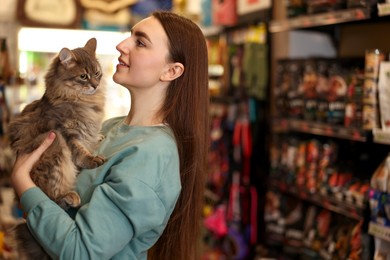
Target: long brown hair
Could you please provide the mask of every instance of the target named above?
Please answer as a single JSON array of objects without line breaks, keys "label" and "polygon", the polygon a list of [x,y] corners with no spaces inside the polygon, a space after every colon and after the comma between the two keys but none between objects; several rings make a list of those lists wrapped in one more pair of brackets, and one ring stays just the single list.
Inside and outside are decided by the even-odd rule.
[{"label": "long brown hair", "polygon": [[170,60],[182,63],[184,67],[184,73],[170,84],[165,101],[160,112],[163,117],[173,130],[177,142],[180,159],[180,169],[182,190],[175,208],[163,234],[148,254],[149,259],[164,260],[192,260],[199,259],[199,247],[201,231],[201,220],[206,174],[206,168],[208,145],[208,106],[209,102],[208,83],[208,61],[206,40],[200,28],[193,22],[186,18],[170,12],[156,11],[152,15],[160,21],[168,37],[169,44]]}]

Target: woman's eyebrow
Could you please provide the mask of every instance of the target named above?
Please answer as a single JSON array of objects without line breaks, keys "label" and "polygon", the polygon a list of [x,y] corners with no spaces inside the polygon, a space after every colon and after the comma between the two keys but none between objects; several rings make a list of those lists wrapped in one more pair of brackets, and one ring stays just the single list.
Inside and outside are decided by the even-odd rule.
[{"label": "woman's eyebrow", "polygon": [[141,31],[137,31],[133,29],[130,30],[131,35],[133,35],[134,33],[135,36],[144,38],[150,42],[151,42],[150,38],[149,37],[146,33]]}]

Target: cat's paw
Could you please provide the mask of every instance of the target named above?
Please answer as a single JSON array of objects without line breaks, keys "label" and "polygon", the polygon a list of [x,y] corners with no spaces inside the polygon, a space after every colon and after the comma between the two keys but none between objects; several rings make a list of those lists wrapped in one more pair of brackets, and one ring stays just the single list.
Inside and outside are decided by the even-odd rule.
[{"label": "cat's paw", "polygon": [[103,165],[105,163],[106,159],[105,157],[101,155],[98,155],[94,157],[93,160],[96,164],[95,168],[96,167]]},{"label": "cat's paw", "polygon": [[81,199],[78,193],[74,191],[70,191],[61,198],[59,200],[57,203],[64,209],[67,209],[71,207],[74,208],[78,207],[81,203]]},{"label": "cat's paw", "polygon": [[85,163],[83,168],[90,169],[92,169],[101,166],[107,160],[102,155],[98,155],[96,156],[92,156],[88,157],[88,159],[86,163]]},{"label": "cat's paw", "polygon": [[98,137],[98,142],[100,142],[104,140],[105,138],[106,137],[102,134],[99,134]]}]

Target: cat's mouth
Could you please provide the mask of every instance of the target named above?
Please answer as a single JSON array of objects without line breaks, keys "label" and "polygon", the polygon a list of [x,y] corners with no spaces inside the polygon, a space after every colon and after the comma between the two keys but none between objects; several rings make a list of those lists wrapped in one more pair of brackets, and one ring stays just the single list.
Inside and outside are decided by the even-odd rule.
[{"label": "cat's mouth", "polygon": [[97,88],[98,87],[89,87],[85,89],[84,89],[83,93],[87,95],[92,95],[96,92]]}]

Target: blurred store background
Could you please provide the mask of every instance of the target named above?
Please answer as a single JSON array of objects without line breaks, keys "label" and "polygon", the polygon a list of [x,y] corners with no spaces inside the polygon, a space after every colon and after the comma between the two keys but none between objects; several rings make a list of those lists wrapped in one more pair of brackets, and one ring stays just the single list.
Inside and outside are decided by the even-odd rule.
[{"label": "blurred store background", "polygon": [[0,259],[13,259],[13,253],[4,242],[5,228],[21,217],[8,182],[8,178],[14,157],[7,144],[7,123],[27,104],[41,96],[44,90],[43,77],[52,58],[63,47],[82,47],[89,38],[96,37],[98,42],[97,53],[103,66],[107,90],[106,118],[125,114],[129,111],[128,92],[111,80],[119,56],[114,46],[128,36],[133,25],[156,9],[170,10],[188,17],[200,25],[206,38],[209,49],[209,86],[211,99],[210,114],[210,154],[204,213],[203,260],[317,259],[390,260],[390,166],[389,162],[390,142],[390,64],[390,0],[143,0],[1,0],[0,8]]}]

